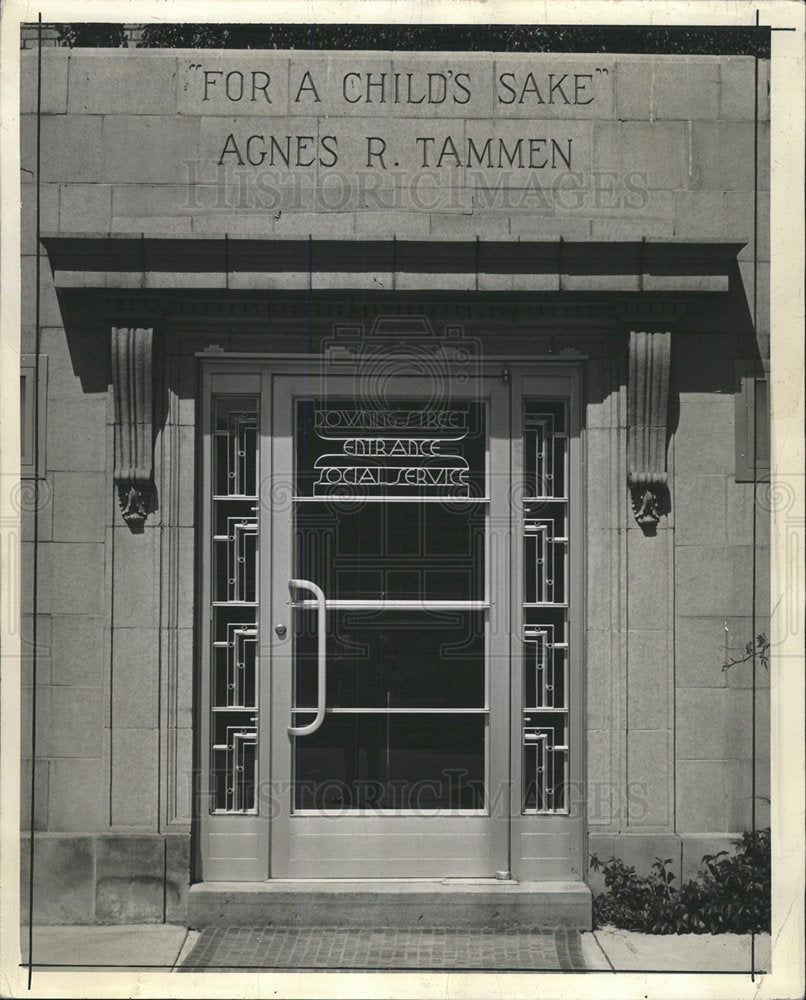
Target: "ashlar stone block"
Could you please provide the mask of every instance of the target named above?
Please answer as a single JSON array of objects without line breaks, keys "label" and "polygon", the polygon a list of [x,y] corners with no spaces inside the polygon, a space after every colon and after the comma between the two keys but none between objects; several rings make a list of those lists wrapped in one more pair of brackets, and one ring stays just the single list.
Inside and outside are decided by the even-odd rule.
[{"label": "ashlar stone block", "polygon": [[[70,53],[66,50],[42,46],[41,54],[42,76],[41,114],[63,114],[67,111],[68,88],[68,66]],[[38,51],[20,52],[20,108],[22,114],[36,114],[38,104]]]},{"label": "ashlar stone block", "polygon": [[388,238],[392,236],[409,239],[428,235],[430,230],[430,217],[426,214],[416,214],[409,212],[390,210],[388,211],[357,212],[355,221],[356,235],[371,238]]},{"label": "ashlar stone block", "polygon": [[[753,123],[735,122],[694,122],[691,127],[691,169],[690,186],[697,189],[738,190],[753,190],[755,174],[754,145],[755,133]],[[769,190],[769,165],[768,132],[762,125],[759,136],[759,190]]]},{"label": "ashlar stone block", "polygon": [[620,120],[642,120],[646,121],[650,119],[650,99],[654,69],[652,62],[645,59],[623,57],[616,60],[615,69],[616,117]]},{"label": "ashlar stone block", "polygon": [[682,122],[602,122],[594,124],[591,165],[594,170],[616,171],[619,177],[633,171],[646,176],[646,188],[670,190],[687,187],[688,166],[686,125]]},{"label": "ashlar stone block", "polygon": [[58,758],[50,762],[51,767],[48,799],[49,815],[48,829],[52,832],[91,832],[103,828],[107,819],[108,799],[104,762],[101,758]]},{"label": "ashlar stone block", "polygon": [[50,543],[51,577],[51,607],[55,615],[91,615],[103,608],[104,592],[105,550],[102,543]]},{"label": "ashlar stone block", "polygon": [[[723,669],[726,657],[725,643],[730,641],[730,622],[723,618],[715,617],[678,617],[675,628],[675,678],[677,687],[694,688],[724,688],[727,683],[727,674]],[[727,637],[725,629],[727,624],[728,630]]]},{"label": "ashlar stone block", "polygon": [[49,735],[49,755],[56,757],[87,758],[100,758],[103,750],[103,736],[104,714],[102,710],[102,693],[100,688],[83,688],[62,686],[51,688],[51,731]]},{"label": "ashlar stone block", "polygon": [[[679,760],[710,760],[749,759],[751,755],[752,737],[751,692],[746,690],[694,688],[677,690],[677,751]],[[769,731],[768,714],[760,710],[766,698],[757,703],[757,733]]]},{"label": "ashlar stone block", "polygon": [[94,615],[52,615],[52,635],[53,651],[52,684],[57,685],[74,685],[82,687],[101,687],[104,667],[104,636],[103,617]]},{"label": "ashlar stone block", "polygon": [[[73,181],[87,183],[100,180],[102,143],[101,138],[101,119],[94,117],[76,117],[64,115],[43,115],[41,119],[41,180],[47,182],[66,182]],[[36,115],[23,115],[20,120],[21,140],[21,167],[34,178],[36,167]]]},{"label": "ashlar stone block", "polygon": [[257,216],[246,212],[242,214],[215,214],[206,217],[202,215],[193,215],[191,223],[191,230],[194,234],[219,236],[225,234],[232,236],[266,237],[274,234],[274,216],[270,213]]},{"label": "ashlar stone block", "polygon": [[448,238],[467,238],[475,235],[486,240],[509,236],[509,219],[481,213],[469,216],[450,213],[443,215],[432,213],[430,217],[431,221],[431,234]]},{"label": "ashlar stone block", "polygon": [[[200,127],[198,118],[180,118],[168,115],[121,115],[103,115],[103,122],[102,145],[102,162],[97,179],[115,183],[174,183],[186,175],[187,163],[199,160],[199,143]],[[97,121],[93,116],[87,121]]]},{"label": "ashlar stone block", "polygon": [[163,921],[163,910],[165,849],[162,836],[105,836],[98,839],[96,866],[96,919],[102,923],[156,923]]},{"label": "ashlar stone block", "polygon": [[112,54],[104,50],[84,50],[71,53],[69,72],[69,96],[68,109],[71,115],[120,113],[125,114],[135,109],[140,114],[171,114],[176,106],[177,60],[168,53],[139,54],[131,50],[116,51]]},{"label": "ashlar stone block", "polygon": [[[35,850],[33,909],[33,923],[46,925],[93,924],[95,915],[94,894],[94,838],[86,836],[55,836],[41,835],[36,838]],[[21,839],[21,913],[24,923],[28,923],[30,847],[27,836]]]},{"label": "ashlar stone block", "polygon": [[114,581],[114,606],[113,611],[115,626],[119,628],[129,627],[154,628],[158,625],[158,599],[160,582],[159,567],[159,531],[147,526],[142,534],[132,534],[128,527],[115,527],[113,534],[115,576]]},{"label": "ashlar stone block", "polygon": [[639,241],[645,238],[656,237],[670,237],[674,234],[673,222],[651,219],[629,219],[593,219],[591,229],[594,238],[616,241]]},{"label": "ashlar stone block", "polygon": [[589,729],[605,731],[615,726],[614,711],[615,696],[613,690],[614,679],[613,674],[613,657],[612,652],[613,632],[587,630],[586,635],[586,657],[588,678],[587,685],[587,724]]},{"label": "ashlar stone block", "polygon": [[81,472],[105,472],[107,464],[106,443],[106,394],[76,400],[50,399],[47,417],[47,452],[49,469],[54,471]]},{"label": "ashlar stone block", "polygon": [[190,823],[193,812],[194,781],[193,777],[193,728],[180,726],[169,731],[167,743],[168,758],[171,775],[168,786],[168,798],[167,805],[169,822]]},{"label": "ashlar stone block", "polygon": [[726,763],[722,760],[682,760],[677,763],[676,807],[677,815],[677,828],[682,832],[717,832],[726,830]]},{"label": "ashlar stone block", "polygon": [[151,829],[156,825],[158,787],[155,777],[158,773],[158,734],[156,729],[118,729],[112,732],[112,821],[116,826]]},{"label": "ashlar stone block", "polygon": [[668,60],[656,60],[653,65],[652,97],[650,116],[658,119],[683,120],[715,120],[719,118],[720,84],[720,59],[716,55]]},{"label": "ashlar stone block", "polygon": [[[170,236],[189,235],[192,230],[192,221],[190,217],[161,217],[133,218],[120,219],[113,216],[111,223],[111,232],[118,233],[153,234],[164,236]],[[148,287],[160,287],[159,278],[154,271],[146,277],[146,283]],[[220,287],[224,287],[223,279]]]},{"label": "ashlar stone block", "polygon": [[614,603],[611,581],[616,553],[613,548],[617,538],[616,532],[609,530],[589,531],[588,536],[587,612],[587,623],[589,628],[599,631],[606,631],[613,627]]},{"label": "ashlar stone block", "polygon": [[668,532],[660,529],[656,536],[645,536],[641,531],[629,531],[627,539],[628,589],[628,619],[631,629],[664,629],[668,626],[669,550]]},{"label": "ashlar stone block", "polygon": [[192,727],[194,719],[192,699],[194,667],[193,640],[193,628],[179,628],[174,631],[174,652],[176,659],[176,691],[175,695],[176,713],[175,722],[178,727]]},{"label": "ashlar stone block", "polygon": [[722,544],[726,543],[727,517],[726,490],[726,477],[722,475],[691,474],[687,476],[679,476],[674,483],[675,545],[707,545]]},{"label": "ashlar stone block", "polygon": [[355,227],[355,215],[351,212],[332,212],[321,215],[312,215],[305,212],[286,212],[274,223],[274,231],[276,235],[305,237],[326,238],[353,235]]},{"label": "ashlar stone block", "polygon": [[530,212],[526,211],[514,214],[510,218],[510,227],[513,237],[519,237],[525,240],[553,240],[559,237],[569,240],[586,240],[590,235],[590,221],[586,219],[575,219],[567,217],[556,218],[534,215]]},{"label": "ashlar stone block", "polygon": [[158,726],[156,677],[159,663],[159,634],[156,629],[138,628],[115,628],[113,638],[111,671],[113,699],[112,708],[113,727],[142,728]]},{"label": "ashlar stone block", "polygon": [[95,232],[104,233],[110,231],[112,185],[72,183],[60,185],[59,229],[63,232]]},{"label": "ashlar stone block", "polygon": [[666,729],[670,723],[669,688],[671,669],[668,632],[664,630],[631,630],[627,633],[628,709],[628,723],[631,728],[652,729]]},{"label": "ashlar stone block", "polygon": [[618,814],[621,803],[618,802],[611,778],[612,735],[609,731],[589,730],[587,735],[588,743],[588,784],[587,807],[588,824],[600,825],[609,823]]},{"label": "ashlar stone block", "polygon": [[669,759],[669,732],[665,730],[632,730],[627,736],[628,784],[626,791],[628,798],[628,825],[632,827],[665,826],[670,823],[669,809],[672,780],[672,765]]},{"label": "ashlar stone block", "polygon": [[681,396],[679,418],[674,437],[674,453],[675,467],[679,478],[696,473],[700,474],[733,476],[735,470],[735,459],[734,404],[732,396],[724,396],[709,402],[691,399]]},{"label": "ashlar stone block", "polygon": [[638,874],[648,874],[655,859],[671,860],[670,867],[679,879],[680,863],[680,838],[675,835],[627,833],[614,838],[614,855],[629,865],[634,866]]},{"label": "ashlar stone block", "polygon": [[756,113],[756,61],[758,66],[758,115],[760,120],[769,120],[769,61],[764,59],[757,60],[752,56],[723,56],[720,61],[721,85],[720,117],[727,121],[754,121]]},{"label": "ashlar stone block", "polygon": [[215,200],[219,189],[211,185],[198,185],[192,193],[187,184],[148,183],[142,184],[116,185],[113,189],[111,214],[115,219],[162,217],[189,215],[194,211],[201,213],[206,209],[213,209],[219,206]]},{"label": "ashlar stone block", "polygon": [[677,612],[681,616],[728,616],[742,613],[742,609],[736,606],[734,601],[735,583],[733,578],[734,564],[732,548],[727,547],[692,545],[680,545],[675,548]]},{"label": "ashlar stone block", "polygon": [[79,542],[104,541],[105,531],[107,492],[105,472],[88,473],[55,472],[53,476],[54,508],[54,540],[60,542]]},{"label": "ashlar stone block", "polygon": [[723,234],[725,230],[725,193],[721,191],[675,191],[674,224],[674,232],[675,236],[715,238]]}]

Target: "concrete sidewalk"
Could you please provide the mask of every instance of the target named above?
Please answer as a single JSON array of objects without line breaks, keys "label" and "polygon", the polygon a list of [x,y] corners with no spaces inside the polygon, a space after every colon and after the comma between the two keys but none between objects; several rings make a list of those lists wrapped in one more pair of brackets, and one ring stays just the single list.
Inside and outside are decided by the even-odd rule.
[{"label": "concrete sidewalk", "polygon": [[[581,934],[583,959],[588,970],[627,972],[751,972],[751,936],[729,934],[709,935],[684,934],[678,935],[651,935],[611,928]],[[757,934],[755,938],[754,967],[756,972],[770,970],[770,934]]]},{"label": "concrete sidewalk", "polygon": [[[116,925],[33,926],[33,955],[34,969],[45,971],[116,968],[126,971],[173,971],[182,955],[188,951],[197,934],[182,926],[166,924]],[[23,965],[28,963],[28,927],[22,927],[20,933]]]},{"label": "concrete sidewalk", "polygon": [[[33,937],[34,969],[44,971],[115,968],[128,971],[178,971],[200,936],[200,932],[187,930],[183,925],[149,925],[81,926],[35,926]],[[582,955],[587,971],[698,972],[716,972],[749,973],[751,960],[750,935],[648,935],[608,928],[581,934]],[[755,938],[755,971],[768,971],[770,966],[770,935],[764,934]],[[28,931],[21,928],[23,964],[27,964]],[[358,928],[354,933],[358,941],[367,932]]]}]

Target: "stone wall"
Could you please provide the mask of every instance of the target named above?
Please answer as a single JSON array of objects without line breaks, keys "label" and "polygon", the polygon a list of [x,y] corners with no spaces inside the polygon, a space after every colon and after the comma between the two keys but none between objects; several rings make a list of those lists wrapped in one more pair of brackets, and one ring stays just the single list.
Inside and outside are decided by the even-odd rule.
[{"label": "stone wall", "polygon": [[[356,98],[380,79],[416,73],[413,87],[446,68],[446,56],[373,53],[359,62],[363,77],[345,99],[341,79],[358,65],[347,53],[331,74],[326,53],[180,53],[170,50],[59,50],[43,51],[43,229],[124,233],[343,236],[483,236],[493,238],[639,239],[643,237],[751,237],[754,178],[754,61],[752,57],[649,57],[450,54],[451,70],[473,81],[473,99],[465,105],[431,105],[425,117],[417,104],[395,104],[389,82],[384,105]],[[25,178],[32,182],[35,156],[36,57],[23,52],[22,164]],[[769,191],[767,62],[759,65],[759,190]],[[566,98],[574,100],[573,75],[586,78],[574,104],[548,103],[547,72],[565,78]],[[521,147],[517,168],[499,169],[499,138],[505,142],[504,167],[518,137],[555,140],[559,146]],[[276,147],[272,168],[270,136],[293,138],[291,156],[322,161],[310,167],[286,167]],[[509,92],[524,87],[531,72],[543,103],[529,90],[520,105]],[[741,271],[746,290],[752,300],[752,247]],[[367,146],[370,136],[387,143],[383,161]],[[337,140],[338,163],[321,141],[332,134]],[[267,74],[272,80],[269,106],[260,88]],[[235,73],[229,93],[245,95],[238,101],[227,99],[227,76]],[[760,199],[760,231],[768,226],[765,203]],[[571,139],[570,172],[560,154],[568,155],[567,139]],[[549,166],[528,169],[529,156]],[[295,137],[312,137],[298,151]],[[202,78],[206,67],[222,76]]]},{"label": "stone wall", "polygon": [[[474,86],[468,104],[434,104],[425,116],[416,104],[367,102],[367,73],[414,73],[419,84],[446,68],[446,56],[361,55],[358,92],[341,89],[351,53],[330,64],[323,53],[43,50],[41,223],[43,232],[222,236],[465,239],[606,241],[675,238],[746,240],[731,287],[731,315],[695,314],[673,336],[672,509],[651,538],[635,525],[626,489],[625,345],[604,349],[588,369],[587,641],[589,822],[592,849],[649,862],[656,854],[689,860],[749,824],[749,664],[722,671],[726,622],[731,647],[751,639],[752,484],[734,482],[734,361],[768,353],[769,222],[768,63],[759,61],[758,166],[754,161],[755,62],[751,57],[450,55],[452,70]],[[195,388],[186,363],[201,342],[176,340],[161,358],[165,408],[156,441],[155,470],[161,507],[138,537],[123,525],[112,489],[113,450],[108,348],[103,328],[66,332],[46,257],[41,262],[41,350],[48,358],[46,456],[39,521],[37,784],[37,915],[52,922],[181,919],[181,865],[188,876],[192,745],[194,503],[186,478],[194,466]],[[22,353],[34,352],[36,54],[22,53]],[[579,102],[549,101],[544,84],[540,105],[526,80],[550,72],[584,77]],[[757,633],[768,610],[766,511],[758,515]],[[758,792],[766,792],[769,751],[767,698],[758,694]],[[266,166],[271,135],[308,167]],[[23,547],[23,601],[31,594],[32,518],[26,513]],[[243,73],[246,98],[228,97],[228,73]],[[758,246],[753,245],[753,188],[758,180]],[[51,906],[61,877],[82,886],[64,886],[64,905]],[[496,167],[500,155],[525,159],[526,166]],[[272,104],[264,106],[263,75],[272,77]],[[134,873],[119,860],[124,846],[138,862]],[[204,93],[203,65],[220,72]],[[540,139],[539,146],[515,146],[523,136]],[[23,776],[30,772],[29,749],[23,744]],[[25,604],[23,626],[31,635],[30,606]],[[200,345],[223,338],[214,330]]]}]

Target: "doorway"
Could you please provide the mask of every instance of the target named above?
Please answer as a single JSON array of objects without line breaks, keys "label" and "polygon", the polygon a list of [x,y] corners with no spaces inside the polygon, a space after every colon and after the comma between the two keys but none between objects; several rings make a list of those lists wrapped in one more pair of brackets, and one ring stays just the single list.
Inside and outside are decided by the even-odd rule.
[{"label": "doorway", "polygon": [[204,520],[212,545],[207,579],[209,668],[201,761],[208,805],[201,813],[204,879],[504,878],[523,867],[521,844],[553,843],[552,854],[571,846],[569,795],[579,731],[571,716],[580,696],[569,651],[570,523],[568,490],[572,435],[570,378],[529,373],[425,376],[385,373],[381,380],[307,373],[292,364],[221,362],[205,371],[205,420],[210,428],[204,471],[209,488]]}]

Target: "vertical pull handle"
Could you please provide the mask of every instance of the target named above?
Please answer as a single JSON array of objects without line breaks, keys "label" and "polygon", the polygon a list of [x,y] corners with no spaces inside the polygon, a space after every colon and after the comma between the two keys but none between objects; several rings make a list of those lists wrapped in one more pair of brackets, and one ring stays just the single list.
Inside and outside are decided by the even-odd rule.
[{"label": "vertical pull handle", "polygon": [[288,733],[293,736],[302,736],[309,735],[317,731],[324,720],[325,714],[326,688],[326,599],[323,591],[319,586],[309,581],[298,579],[293,579],[288,581],[288,587],[293,601],[294,589],[307,590],[313,594],[317,603],[317,702],[316,715],[312,722],[304,726],[288,726]]}]

